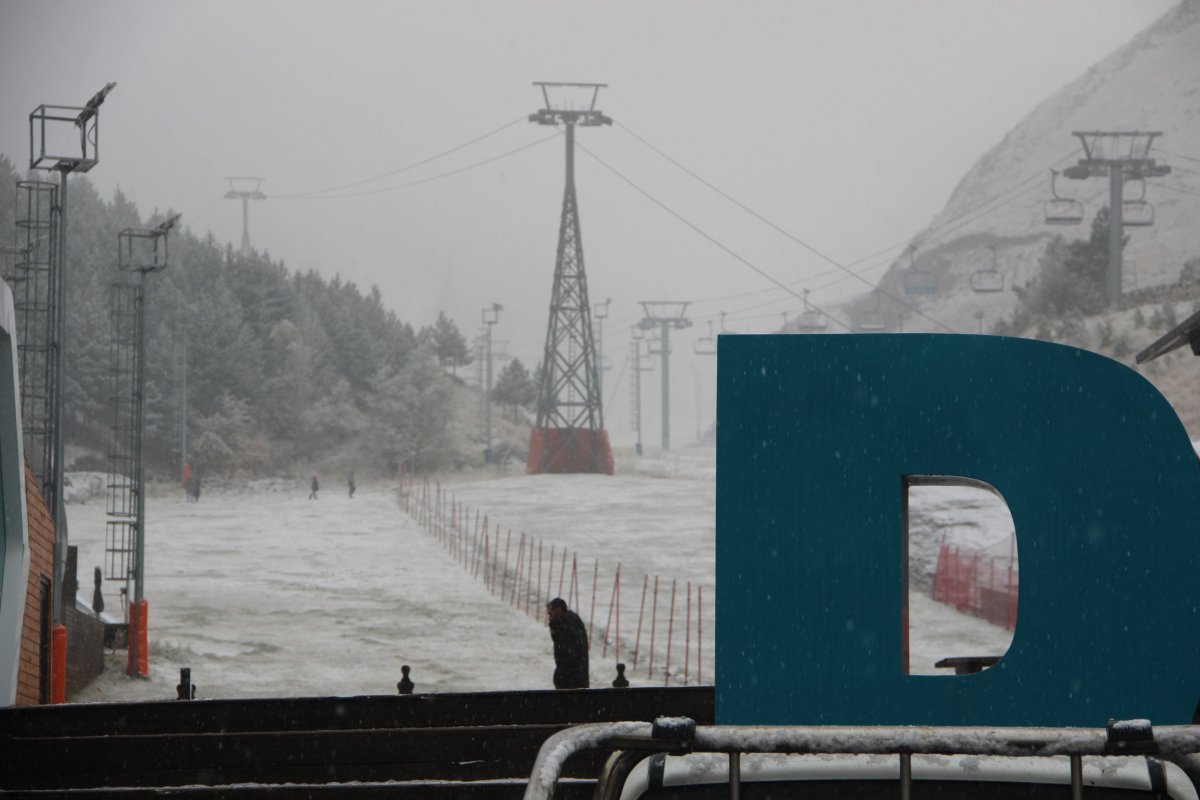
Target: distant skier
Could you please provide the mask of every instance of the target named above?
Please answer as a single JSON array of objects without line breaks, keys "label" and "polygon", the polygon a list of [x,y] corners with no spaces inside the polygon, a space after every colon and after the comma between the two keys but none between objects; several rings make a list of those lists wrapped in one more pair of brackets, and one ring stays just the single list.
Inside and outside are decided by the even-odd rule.
[{"label": "distant skier", "polygon": [[547,622],[553,642],[555,663],[553,682],[556,689],[589,688],[588,648],[588,637],[585,625],[577,614],[569,609],[563,598],[555,598],[547,604]]},{"label": "distant skier", "polygon": [[314,473],[311,480],[310,489],[310,493],[307,499],[318,499],[319,482],[317,473]]},{"label": "distant skier", "polygon": [[348,474],[347,478],[349,497],[353,498],[356,488],[354,473],[352,470]]}]

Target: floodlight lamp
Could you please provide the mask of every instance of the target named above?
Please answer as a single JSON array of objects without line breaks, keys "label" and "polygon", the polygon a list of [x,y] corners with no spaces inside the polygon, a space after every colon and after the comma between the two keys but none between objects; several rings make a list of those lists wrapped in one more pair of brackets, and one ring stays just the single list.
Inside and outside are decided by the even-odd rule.
[{"label": "floodlight lamp", "polygon": [[181,217],[181,213],[177,213],[158,225],[155,230],[161,234],[165,234],[174,227]]}]

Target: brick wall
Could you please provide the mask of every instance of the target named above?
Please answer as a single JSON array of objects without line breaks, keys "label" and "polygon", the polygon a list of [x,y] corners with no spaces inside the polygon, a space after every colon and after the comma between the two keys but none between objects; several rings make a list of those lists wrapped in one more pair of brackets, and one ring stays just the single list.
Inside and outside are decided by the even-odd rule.
[{"label": "brick wall", "polygon": [[53,585],[53,553],[55,533],[52,519],[43,500],[40,487],[27,464],[25,470],[30,562],[18,677],[16,705],[33,705],[39,703],[41,675],[40,659],[41,597],[43,579]]},{"label": "brick wall", "polygon": [[78,609],[72,604],[64,609],[64,618],[67,629],[68,641],[67,682],[66,686],[68,703],[72,695],[88,685],[104,668],[104,625],[94,614]]}]

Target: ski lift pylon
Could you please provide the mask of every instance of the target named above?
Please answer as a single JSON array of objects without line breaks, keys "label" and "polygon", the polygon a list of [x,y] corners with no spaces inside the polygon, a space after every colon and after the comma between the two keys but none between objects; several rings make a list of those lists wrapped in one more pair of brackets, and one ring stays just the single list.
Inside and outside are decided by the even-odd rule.
[{"label": "ski lift pylon", "polygon": [[1052,198],[1044,204],[1044,219],[1047,224],[1058,225],[1072,225],[1079,224],[1084,219],[1084,207],[1079,201],[1072,198],[1064,197],[1058,194],[1056,183],[1059,172],[1051,168],[1052,178]]}]

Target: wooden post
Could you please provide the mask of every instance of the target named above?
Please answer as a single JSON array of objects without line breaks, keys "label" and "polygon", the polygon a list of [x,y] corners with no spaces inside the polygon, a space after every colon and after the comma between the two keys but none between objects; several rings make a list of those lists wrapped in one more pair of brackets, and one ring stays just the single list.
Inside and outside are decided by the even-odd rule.
[{"label": "wooden post", "polygon": [[652,677],[652,671],[654,648],[656,625],[656,611],[657,605],[658,583],[659,579],[656,574],[654,584],[652,610],[652,621],[650,639],[650,645],[648,657],[648,665],[647,678]]},{"label": "wooden post", "polygon": [[588,645],[590,651],[592,638],[591,634],[594,624],[594,616],[597,584],[598,580],[598,559],[594,559],[594,564],[593,587],[591,606],[589,613],[589,619],[588,632],[589,638]]},{"label": "wooden post", "polygon": [[673,578],[672,585],[671,600],[669,618],[668,639],[664,666],[665,686],[670,686],[670,674],[669,670],[670,656],[673,634],[673,615],[674,611],[677,581]]},{"label": "wooden post", "polygon": [[686,612],[685,621],[685,657],[684,686],[688,685],[690,673],[690,634],[691,612],[691,582],[687,581],[687,588]]},{"label": "wooden post", "polygon": [[698,583],[697,588],[697,648],[696,652],[697,674],[697,685],[702,684],[702,663],[701,659],[702,655],[702,588]]},{"label": "wooden post", "polygon": [[648,575],[644,575],[643,588],[639,612],[639,621],[635,641],[635,645],[632,656],[632,669],[636,670],[640,646],[640,637],[642,629],[644,613],[644,605],[648,583]]}]

